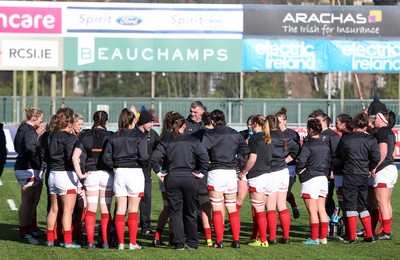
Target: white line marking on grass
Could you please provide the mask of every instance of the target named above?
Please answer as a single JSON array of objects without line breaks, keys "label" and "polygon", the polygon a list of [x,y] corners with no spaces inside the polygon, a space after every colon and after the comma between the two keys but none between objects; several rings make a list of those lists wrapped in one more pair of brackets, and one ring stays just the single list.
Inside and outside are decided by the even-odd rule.
[{"label": "white line marking on grass", "polygon": [[16,211],[18,210],[13,200],[12,199],[8,199],[7,201],[11,209],[11,210]]},{"label": "white line marking on grass", "polygon": [[3,184],[3,183],[0,179],[0,186],[4,185]]}]

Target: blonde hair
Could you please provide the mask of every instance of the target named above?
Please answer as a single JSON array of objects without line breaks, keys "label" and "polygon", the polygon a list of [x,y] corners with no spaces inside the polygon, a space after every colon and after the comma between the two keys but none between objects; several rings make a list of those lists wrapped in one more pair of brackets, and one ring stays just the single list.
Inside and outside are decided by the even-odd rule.
[{"label": "blonde hair", "polygon": [[27,107],[23,110],[25,112],[26,116],[26,117],[28,121],[35,117],[37,118],[41,116],[42,114],[43,116],[43,111],[38,108],[34,107],[33,108]]}]

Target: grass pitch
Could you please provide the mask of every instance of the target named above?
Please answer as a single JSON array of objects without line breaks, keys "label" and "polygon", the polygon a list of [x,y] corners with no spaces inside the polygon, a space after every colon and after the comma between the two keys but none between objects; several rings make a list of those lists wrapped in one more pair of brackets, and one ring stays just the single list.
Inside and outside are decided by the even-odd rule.
[{"label": "grass pitch", "polygon": [[[18,228],[18,218],[17,211],[12,209],[8,200],[12,200],[18,209],[20,200],[20,188],[14,176],[12,169],[5,169],[1,178],[0,193],[0,259],[109,259],[124,258],[149,259],[284,259],[400,259],[400,184],[396,185],[392,198],[393,212],[393,226],[392,230],[393,240],[389,241],[378,241],[374,244],[361,242],[353,245],[348,245],[334,241],[328,237],[328,245],[307,246],[300,243],[310,236],[310,230],[308,222],[308,216],[303,202],[299,197],[300,183],[296,182],[293,189],[301,214],[300,218],[291,222],[291,244],[271,246],[267,248],[254,248],[246,245],[249,240],[252,224],[250,206],[248,198],[242,208],[241,215],[242,229],[240,238],[242,245],[240,249],[229,248],[231,239],[230,232],[225,231],[225,248],[221,250],[207,247],[200,233],[199,249],[194,251],[176,251],[167,247],[155,248],[151,247],[152,236],[138,235],[138,244],[145,246],[145,250],[135,251],[110,249],[105,251],[101,249],[88,250],[84,248],[80,249],[66,249],[59,247],[48,248],[44,244],[45,238],[40,239],[41,245],[30,245],[27,241],[17,238]],[[152,225],[155,230],[157,217],[162,207],[161,195],[158,191],[158,180],[154,174],[153,179]],[[46,194],[43,189],[42,197],[38,209],[39,228],[45,231],[46,221]],[[164,230],[164,235],[168,234],[168,230]],[[278,239],[282,233],[278,232]],[[128,235],[126,231],[126,242]]]}]

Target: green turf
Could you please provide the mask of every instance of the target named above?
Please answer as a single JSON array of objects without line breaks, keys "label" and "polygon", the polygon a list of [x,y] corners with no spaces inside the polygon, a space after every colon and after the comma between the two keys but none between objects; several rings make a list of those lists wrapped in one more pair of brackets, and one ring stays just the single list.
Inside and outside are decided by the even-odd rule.
[{"label": "green turf", "polygon": [[[145,250],[135,251],[110,249],[106,251],[99,249],[92,250],[82,249],[65,249],[58,247],[49,248],[44,246],[45,237],[40,240],[41,245],[35,246],[17,238],[17,230],[18,224],[17,211],[11,211],[6,199],[13,199],[17,207],[19,206],[19,186],[16,182],[12,169],[6,169],[1,178],[2,184],[0,188],[0,259],[111,259],[118,258],[157,259],[170,259],[174,258],[185,259],[264,259],[268,258],[281,259],[400,259],[400,241],[399,237],[400,229],[399,223],[400,215],[400,184],[395,187],[392,203],[394,212],[393,219],[393,241],[379,241],[373,244],[360,242],[354,245],[347,245],[329,240],[328,245],[310,246],[301,244],[309,235],[308,217],[303,202],[298,196],[300,186],[298,182],[294,185],[294,193],[302,216],[296,220],[292,219],[291,244],[272,246],[268,248],[253,248],[246,245],[249,239],[251,228],[251,215],[248,200],[243,204],[241,215],[242,224],[241,241],[243,246],[239,249],[233,249],[229,247],[231,238],[229,232],[226,232],[225,243],[226,248],[220,250],[206,247],[203,239],[201,239],[199,249],[195,251],[176,251],[167,247],[163,248],[154,248],[150,245],[152,237],[138,234],[138,243],[145,246]],[[162,206],[161,197],[158,191],[157,178],[153,177],[153,203],[152,220],[154,228],[159,213]],[[43,190],[41,202],[38,209],[39,225],[41,229],[45,230],[46,194]],[[126,230],[126,242],[128,236]],[[281,233],[277,232],[279,238]]]}]

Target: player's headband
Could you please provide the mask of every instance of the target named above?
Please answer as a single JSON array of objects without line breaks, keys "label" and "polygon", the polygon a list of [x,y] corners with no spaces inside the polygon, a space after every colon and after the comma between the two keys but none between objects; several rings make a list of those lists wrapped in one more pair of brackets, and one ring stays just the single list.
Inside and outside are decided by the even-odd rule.
[{"label": "player's headband", "polygon": [[377,113],[377,117],[379,117],[381,121],[385,123],[386,124],[388,124],[388,121],[387,120],[382,113]]}]

